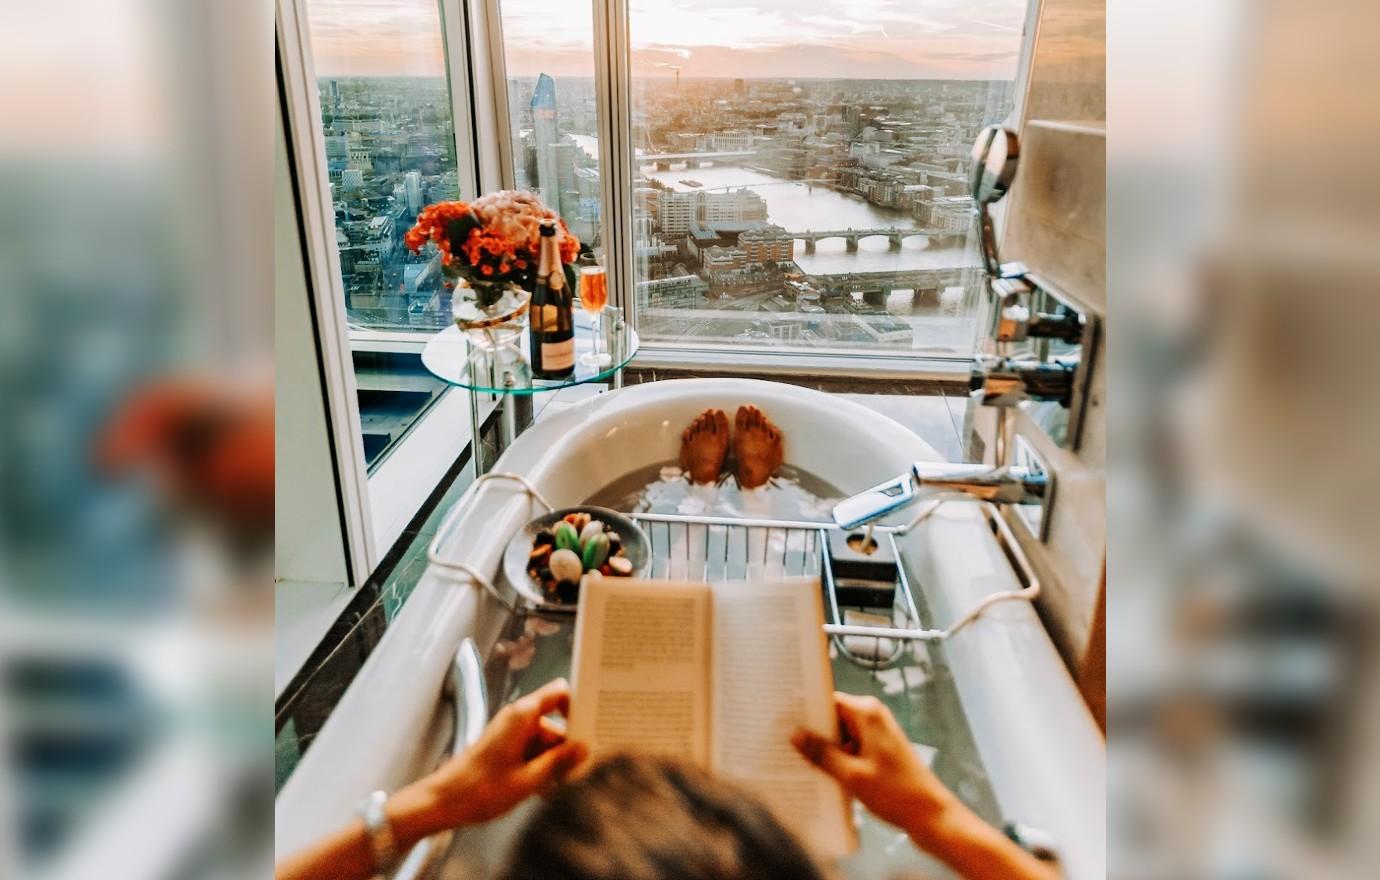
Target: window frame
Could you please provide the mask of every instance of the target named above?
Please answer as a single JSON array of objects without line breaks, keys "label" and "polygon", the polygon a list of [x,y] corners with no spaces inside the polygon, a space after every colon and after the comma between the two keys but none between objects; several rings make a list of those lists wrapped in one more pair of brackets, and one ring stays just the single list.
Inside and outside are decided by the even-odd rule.
[{"label": "window frame", "polygon": [[[281,100],[284,106],[292,170],[299,196],[299,220],[309,261],[307,269],[316,334],[319,341],[330,434],[338,456],[341,511],[346,524],[351,586],[361,586],[375,570],[450,468],[471,443],[469,437],[453,429],[456,423],[468,423],[469,391],[448,387],[397,442],[397,447],[370,472],[365,462],[353,353],[359,351],[418,354],[435,330],[378,329],[353,325],[349,320],[335,231],[315,63],[310,35],[307,0],[281,0],[277,5],[277,59]],[[499,160],[492,151],[476,149],[491,133],[483,127],[492,104],[470,58],[484,60],[482,48],[472,53],[469,48],[488,34],[481,18],[477,27],[472,5],[493,0],[435,0],[443,48],[443,62],[451,100],[457,177],[461,198],[471,198],[499,182],[501,171],[485,165]],[[478,404],[483,411],[492,405],[486,398]]]},{"label": "window frame", "polygon": [[[638,328],[633,236],[631,98],[629,0],[591,0],[594,39],[593,56],[598,123],[602,229],[611,304],[623,308],[630,326]],[[778,373],[950,380],[971,370],[972,356],[921,355],[905,352],[870,352],[863,350],[794,351],[784,348],[707,343],[700,345],[643,341],[630,367],[720,371],[727,367]],[[484,20],[470,19],[473,26],[487,29],[486,76],[494,82],[492,106],[483,109],[498,136],[477,141],[479,155],[496,148],[501,173],[494,188],[512,188],[515,184],[500,0],[442,0],[483,6]],[[1006,124],[1018,128],[1023,127],[1032,56],[1043,0],[1028,0],[1012,93],[1014,102]],[[979,299],[974,332],[988,323],[988,303]],[[1003,230],[1004,204],[997,204],[993,213],[999,237]],[[476,59],[452,59],[452,63],[472,64]]]}]

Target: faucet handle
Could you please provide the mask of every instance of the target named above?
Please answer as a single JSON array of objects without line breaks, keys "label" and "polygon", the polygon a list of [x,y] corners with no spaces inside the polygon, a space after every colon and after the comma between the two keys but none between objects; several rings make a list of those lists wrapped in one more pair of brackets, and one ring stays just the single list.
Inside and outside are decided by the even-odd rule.
[{"label": "faucet handle", "polygon": [[1035,304],[1041,287],[1025,273],[1025,267],[1015,263],[1011,273],[990,280],[989,285],[996,303],[992,337],[997,342],[1021,342],[1030,338],[1055,339],[1068,344],[1077,344],[1083,339],[1087,319],[1081,312],[1056,303],[1057,311],[1038,311]]},{"label": "faucet handle", "polygon": [[998,342],[1022,341],[1027,339],[1031,314],[1030,299],[1036,288],[1023,274],[991,279],[990,288],[996,300],[995,323],[992,331],[994,339]]},{"label": "faucet handle", "polygon": [[1031,359],[1021,360],[981,356],[976,358],[970,376],[970,392],[979,397],[982,405],[1002,407],[1014,406],[1025,400],[1053,401],[1068,407],[1072,395],[1077,364],[1077,358],[1067,358],[1046,362]]},{"label": "faucet handle", "polygon": [[1011,465],[995,468],[981,464],[916,461],[912,466],[912,472],[919,489],[959,492],[980,500],[1001,504],[1029,504],[1042,502],[1047,494],[1048,477],[1045,471],[1037,466]]}]

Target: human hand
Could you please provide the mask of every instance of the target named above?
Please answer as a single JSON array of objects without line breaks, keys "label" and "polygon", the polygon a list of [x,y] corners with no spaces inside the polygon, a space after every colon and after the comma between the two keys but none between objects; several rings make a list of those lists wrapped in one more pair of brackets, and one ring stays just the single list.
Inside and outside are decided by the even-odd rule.
[{"label": "human hand", "polygon": [[836,692],[834,696],[840,726],[846,735],[841,745],[813,731],[800,729],[792,737],[792,744],[806,759],[839,782],[845,792],[860,800],[874,815],[922,838],[927,828],[939,824],[947,812],[962,805],[923,762],[889,710],[878,699]]},{"label": "human hand", "polygon": [[488,821],[503,814],[534,793],[542,792],[561,781],[587,757],[587,749],[583,744],[566,742],[564,732],[544,716],[553,711],[567,712],[569,700],[569,686],[565,679],[558,679],[504,707],[486,727],[480,739],[431,774],[396,793],[389,801],[388,814],[399,836],[418,839],[444,829]]}]

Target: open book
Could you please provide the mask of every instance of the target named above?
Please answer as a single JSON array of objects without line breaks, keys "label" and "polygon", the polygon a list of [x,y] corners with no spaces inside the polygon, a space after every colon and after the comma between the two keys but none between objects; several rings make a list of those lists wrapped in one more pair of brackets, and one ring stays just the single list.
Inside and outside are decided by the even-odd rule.
[{"label": "open book", "polygon": [[836,738],[837,726],[818,578],[784,578],[711,584],[675,583],[614,578],[586,578],[581,590],[576,627],[568,737],[587,743],[593,753],[628,750],[688,757],[758,794],[784,823],[821,857],[838,857],[857,847],[846,799],[838,785],[799,756],[789,742],[792,731],[801,725]]}]

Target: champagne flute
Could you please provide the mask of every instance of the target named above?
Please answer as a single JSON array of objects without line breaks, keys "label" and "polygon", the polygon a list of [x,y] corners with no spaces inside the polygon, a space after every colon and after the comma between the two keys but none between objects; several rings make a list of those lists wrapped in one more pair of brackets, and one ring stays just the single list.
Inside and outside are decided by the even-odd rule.
[{"label": "champagne flute", "polygon": [[582,308],[591,315],[593,331],[593,350],[581,356],[581,362],[587,366],[601,368],[609,366],[612,361],[610,354],[600,352],[600,341],[602,334],[601,319],[603,310],[607,304],[608,296],[607,276],[604,268],[598,265],[582,267],[580,273],[580,300]]}]

